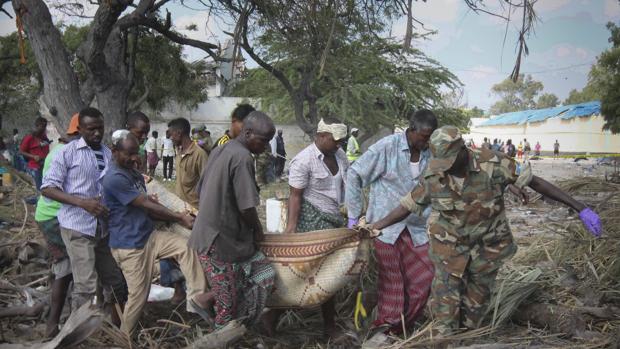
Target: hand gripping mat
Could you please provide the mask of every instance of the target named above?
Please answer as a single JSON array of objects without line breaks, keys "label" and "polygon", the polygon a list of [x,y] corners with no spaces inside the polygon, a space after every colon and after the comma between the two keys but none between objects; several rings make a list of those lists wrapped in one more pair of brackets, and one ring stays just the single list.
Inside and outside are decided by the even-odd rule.
[{"label": "hand gripping mat", "polygon": [[[356,282],[368,264],[370,255],[370,239],[376,236],[368,230],[357,230],[341,228],[294,234],[265,234],[265,240],[259,243],[261,250],[271,262],[276,271],[275,287],[267,305],[273,308],[310,307],[322,304],[348,284]],[[191,207],[155,180],[147,184],[147,193],[152,194],[157,194],[160,203],[172,210],[182,211]],[[168,229],[188,237],[191,231],[177,224],[171,224]]]}]

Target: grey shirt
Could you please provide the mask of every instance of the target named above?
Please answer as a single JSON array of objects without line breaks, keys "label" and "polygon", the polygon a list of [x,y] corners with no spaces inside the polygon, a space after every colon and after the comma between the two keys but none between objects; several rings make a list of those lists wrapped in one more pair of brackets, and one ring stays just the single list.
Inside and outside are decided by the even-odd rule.
[{"label": "grey shirt", "polygon": [[225,144],[214,149],[202,175],[199,187],[199,211],[188,243],[190,247],[200,254],[206,254],[213,245],[216,259],[225,262],[242,262],[253,256],[256,251],[253,229],[241,219],[241,211],[257,206],[261,203],[255,179],[254,161],[249,150],[238,141],[233,139]]}]

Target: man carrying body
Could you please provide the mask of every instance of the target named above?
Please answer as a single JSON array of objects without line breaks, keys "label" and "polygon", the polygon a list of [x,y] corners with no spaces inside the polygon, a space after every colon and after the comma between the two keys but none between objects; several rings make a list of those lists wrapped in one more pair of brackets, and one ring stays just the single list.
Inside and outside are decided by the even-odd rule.
[{"label": "man carrying body", "polygon": [[253,324],[258,320],[273,286],[275,271],[257,247],[257,242],[263,239],[263,230],[256,209],[260,200],[255,179],[253,154],[261,154],[276,131],[270,118],[262,112],[254,111],[245,118],[243,128],[238,137],[214,149],[203,174],[200,187],[200,207],[188,245],[198,252],[200,260],[203,264],[209,285],[215,293],[215,327],[220,328],[233,319],[244,318],[244,323]]},{"label": "man carrying body", "polygon": [[[289,177],[290,195],[288,203],[288,218],[285,234],[300,233],[323,229],[340,228],[345,226],[345,219],[340,213],[340,205],[344,203],[345,178],[349,165],[345,154],[341,147],[341,143],[346,139],[347,129],[345,124],[326,124],[322,119],[318,125],[315,141],[291,160],[289,171]],[[323,318],[326,335],[333,338],[338,334],[335,319],[336,314],[334,300],[331,299],[322,305]]]},{"label": "man carrying body", "polygon": [[351,131],[351,135],[348,140],[347,143],[347,147],[346,154],[349,162],[352,163],[358,159],[361,154],[361,152],[360,147],[356,138],[358,136],[359,130],[356,128],[352,128]]},{"label": "man carrying body", "polygon": [[[104,287],[105,300],[110,306],[113,301],[123,304],[126,299],[127,291],[125,281],[121,272],[111,254],[108,245],[107,217],[109,211],[101,201],[103,190],[100,181],[103,171],[110,164],[111,152],[102,142],[104,131],[104,123],[102,113],[94,108],[85,108],[79,112],[78,127],[81,138],[66,145],[59,151],[52,161],[50,167],[43,180],[42,194],[48,198],[63,204],[58,212],[61,235],[71,262],[73,277],[72,309],[75,310],[83,304],[91,301],[96,292],[98,279]],[[113,319],[118,321],[114,316],[117,312],[112,309]]]},{"label": "man carrying body", "polygon": [[175,192],[180,198],[190,204],[194,209],[198,207],[199,202],[197,193],[195,189],[200,179],[201,174],[207,163],[208,156],[206,152],[194,142],[190,137],[191,127],[189,121],[183,118],[179,118],[171,121],[168,125],[168,129],[170,132],[170,138],[175,146],[181,149],[176,164],[176,181]]},{"label": "man carrying body", "polygon": [[[385,216],[393,209],[397,207],[400,199],[419,183],[426,168],[430,155],[428,144],[431,135],[438,125],[435,115],[429,110],[423,109],[410,116],[408,129],[403,133],[387,136],[369,148],[350,168],[347,176],[346,199],[350,228],[357,224],[363,209],[363,199],[362,188],[370,186],[370,195],[366,218],[368,222],[372,223]],[[406,322],[405,326],[410,326],[423,310],[428,297],[433,276],[433,266],[428,256],[429,247],[426,226],[430,208],[421,217],[411,213],[404,221],[384,228],[381,236],[374,240],[375,252],[378,268],[378,314],[374,326],[385,327],[393,333],[400,333],[403,329],[401,313]]]},{"label": "man carrying body", "polygon": [[[61,206],[60,203],[49,199],[44,196],[40,196],[36,205],[35,220],[46,241],[49,253],[52,261],[51,270],[54,278],[51,284],[50,309],[46,325],[46,338],[52,338],[58,334],[60,317],[64,306],[67,293],[71,280],[72,282],[71,266],[64,242],[62,240],[59,223],[57,217],[58,212]],[[50,152],[45,160],[43,168],[43,176],[47,173],[50,167],[51,162],[63,145],[75,139],[79,138],[78,123],[78,115],[76,112],[71,119],[66,135],[56,147]]]},{"label": "man carrying body", "polygon": [[586,228],[595,236],[600,236],[601,224],[597,214],[556,187],[539,177],[532,175],[530,166],[524,166],[518,176],[516,172],[516,162],[500,153],[482,149],[478,151],[467,149],[457,128],[449,125],[435,130],[430,139],[431,158],[423,180],[408,194],[401,199],[400,205],[384,218],[373,224],[373,229],[382,229],[408,217],[412,211],[420,216],[429,205],[434,211],[429,227],[430,256],[435,268],[435,276],[433,281],[431,310],[438,325],[437,329],[440,334],[445,335],[463,328],[471,329],[479,327],[488,307],[497,272],[504,261],[515,253],[516,248],[506,216],[503,195],[506,188],[526,201],[522,188],[527,186],[550,198],[563,203],[577,211]]},{"label": "man carrying body", "polygon": [[115,160],[106,170],[103,180],[103,187],[106,206],[110,209],[109,223],[110,235],[109,244],[112,250],[112,254],[122,270],[128,284],[128,299],[124,309],[121,327],[122,331],[130,335],[136,326],[148,296],[155,260],[169,258],[176,260],[187,280],[188,290],[188,310],[194,310],[203,316],[209,306],[210,295],[204,293],[207,285],[196,254],[187,245],[187,238],[168,231],[155,231],[151,218],[178,223],[190,229],[195,219],[188,214],[173,212],[146,195],[146,185],[143,177],[136,169],[139,158],[139,149],[138,140],[128,131],[122,130],[118,139],[113,139],[114,145],[113,155]]},{"label": "man carrying body", "polygon": [[152,137],[147,140],[144,147],[147,157],[148,171],[148,175],[152,177],[154,176],[156,167],[157,167],[159,160],[159,155],[161,151],[161,146],[160,142],[158,138],[158,134],[157,130],[152,132]]}]

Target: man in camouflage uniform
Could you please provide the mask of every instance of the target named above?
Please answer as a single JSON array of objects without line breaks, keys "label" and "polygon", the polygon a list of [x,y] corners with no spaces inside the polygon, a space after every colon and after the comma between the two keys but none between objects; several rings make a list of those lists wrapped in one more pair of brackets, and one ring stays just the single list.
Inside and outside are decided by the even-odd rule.
[{"label": "man in camouflage uniform", "polygon": [[501,153],[484,148],[473,150],[466,148],[458,129],[452,126],[446,126],[436,130],[430,138],[431,159],[422,181],[407,195],[401,200],[401,205],[371,227],[381,229],[402,220],[412,212],[420,215],[429,204],[433,210],[429,224],[430,257],[435,267],[435,275],[432,285],[431,311],[438,324],[437,330],[442,336],[464,328],[471,329],[479,327],[487,308],[498,271],[505,260],[513,255],[517,249],[506,217],[503,195],[506,188],[527,202],[522,190],[525,185],[544,195],[563,203],[576,210],[587,229],[595,236],[600,236],[601,224],[597,214],[553,185],[537,176],[533,176],[529,165],[524,167],[518,176],[515,161]]},{"label": "man in camouflage uniform", "polygon": [[257,185],[261,186],[265,185],[273,181],[273,163],[274,157],[271,150],[271,145],[267,144],[263,153],[255,157],[256,159],[256,175]]}]

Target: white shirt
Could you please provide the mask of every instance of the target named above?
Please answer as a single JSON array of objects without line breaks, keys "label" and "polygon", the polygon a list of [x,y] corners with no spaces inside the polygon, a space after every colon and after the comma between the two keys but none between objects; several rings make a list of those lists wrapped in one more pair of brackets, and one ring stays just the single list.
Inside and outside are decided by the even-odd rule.
[{"label": "white shirt", "polygon": [[163,156],[170,157],[176,156],[175,155],[174,145],[171,139],[167,138],[166,137],[163,141]]},{"label": "white shirt", "polygon": [[410,166],[411,172],[413,178],[416,179],[420,176],[420,162],[410,162]]},{"label": "white shirt", "polygon": [[158,152],[159,149],[161,149],[159,145],[159,140],[155,138],[149,138],[145,144],[145,150],[147,153],[154,152]]}]

